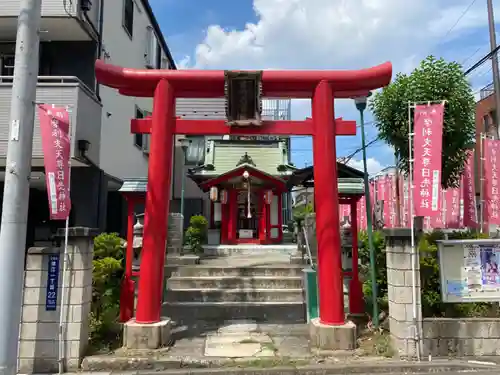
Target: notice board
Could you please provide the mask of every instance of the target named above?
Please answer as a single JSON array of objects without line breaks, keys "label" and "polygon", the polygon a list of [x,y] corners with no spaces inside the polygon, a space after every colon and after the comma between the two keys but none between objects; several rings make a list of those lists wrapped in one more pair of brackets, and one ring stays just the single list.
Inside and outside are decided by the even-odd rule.
[{"label": "notice board", "polygon": [[448,303],[481,302],[500,302],[500,240],[492,239],[481,239],[479,240],[448,240],[438,241],[439,260],[440,268],[441,292],[443,302]]}]

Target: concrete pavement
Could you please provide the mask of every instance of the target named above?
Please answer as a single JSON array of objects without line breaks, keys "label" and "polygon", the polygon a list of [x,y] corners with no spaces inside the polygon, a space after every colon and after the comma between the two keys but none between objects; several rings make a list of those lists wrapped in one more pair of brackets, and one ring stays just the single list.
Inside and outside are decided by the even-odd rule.
[{"label": "concrete pavement", "polygon": [[87,372],[79,372],[78,375],[195,375],[202,375],[206,374],[219,375],[314,375],[346,375],[355,374],[360,375],[371,374],[384,375],[423,374],[438,373],[444,375],[461,375],[465,372],[475,375],[491,375],[497,373],[500,367],[496,365],[479,365],[465,361],[453,360],[436,360],[438,361],[416,363],[414,362],[396,362],[380,364],[367,364],[354,366],[334,365],[321,365],[298,367],[251,368],[211,368],[189,369],[176,369],[157,371],[153,370],[131,371]]}]

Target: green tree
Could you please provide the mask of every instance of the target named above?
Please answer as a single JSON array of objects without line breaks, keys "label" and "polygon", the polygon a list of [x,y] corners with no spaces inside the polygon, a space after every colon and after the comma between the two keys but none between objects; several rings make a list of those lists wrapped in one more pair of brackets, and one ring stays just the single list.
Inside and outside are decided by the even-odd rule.
[{"label": "green tree", "polygon": [[[399,168],[407,174],[409,169],[408,159],[408,103],[446,100],[444,116],[442,164],[443,169],[442,182],[443,187],[457,186],[467,158],[467,150],[473,146],[475,135],[475,102],[473,92],[462,70],[461,65],[455,62],[449,62],[429,56],[409,75],[398,74],[393,82],[381,91],[375,94],[369,105],[374,115],[376,125],[379,131],[379,137],[392,146],[399,161]],[[413,114],[411,118],[413,130]]]}]

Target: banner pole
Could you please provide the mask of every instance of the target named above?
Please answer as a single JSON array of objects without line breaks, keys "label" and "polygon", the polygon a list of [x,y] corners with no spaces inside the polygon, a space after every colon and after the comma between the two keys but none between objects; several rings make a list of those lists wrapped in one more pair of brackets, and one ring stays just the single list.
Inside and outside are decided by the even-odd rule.
[{"label": "banner pole", "polygon": [[[61,286],[61,298],[59,324],[59,345],[58,366],[59,374],[64,373],[65,347],[65,340],[64,336],[67,320],[64,319],[67,315],[68,310],[66,304],[66,292],[67,288],[66,281],[68,272],[69,264],[68,244],[69,240],[69,219],[71,211],[70,207],[65,223],[64,247],[63,258],[63,266]],[[67,105],[66,109],[68,114],[68,135],[70,148],[68,162],[68,179],[67,194],[70,195],[71,187],[71,161],[73,145],[72,138],[72,123],[71,118],[72,114],[71,107]]]}]

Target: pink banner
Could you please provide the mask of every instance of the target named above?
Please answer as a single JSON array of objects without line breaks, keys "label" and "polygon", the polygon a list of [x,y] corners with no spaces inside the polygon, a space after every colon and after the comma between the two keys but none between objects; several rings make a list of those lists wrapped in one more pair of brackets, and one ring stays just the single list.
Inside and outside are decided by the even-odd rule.
[{"label": "pink banner", "polygon": [[387,190],[387,198],[388,220],[385,226],[388,228],[396,228],[396,182],[394,174],[389,174],[386,176]]},{"label": "pink banner", "polygon": [[341,224],[347,216],[348,220],[350,217],[350,205],[346,204],[341,204],[340,206],[339,213],[339,217]]},{"label": "pink banner", "polygon": [[450,188],[445,191],[445,227],[451,229],[457,229],[461,227],[460,218],[460,188]]},{"label": "pink banner", "polygon": [[388,179],[386,175],[377,177],[376,184],[376,193],[377,201],[383,201],[383,212],[384,226],[388,226],[390,221],[389,204]]},{"label": "pink banner", "polygon": [[409,222],[408,219],[409,212],[408,207],[408,196],[407,191],[408,187],[408,183],[407,181],[401,173],[399,176],[399,182],[400,205],[401,223],[401,227],[407,227]]},{"label": "pink banner", "polygon": [[444,229],[445,227],[445,209],[444,205],[445,193],[440,186],[439,191],[439,193],[441,198],[439,202],[439,209],[438,214],[433,216],[429,218],[430,226],[431,229]]},{"label": "pink banner", "polygon": [[415,216],[432,217],[440,215],[441,185],[442,130],[444,109],[444,104],[418,105],[415,107],[414,124],[414,135],[413,150],[414,168],[413,175],[414,185],[413,198],[415,210]]},{"label": "pink banner", "polygon": [[488,139],[485,139],[483,148],[484,152],[483,174],[484,182],[484,193],[483,197],[484,203],[484,223],[497,225],[500,224],[499,206],[500,202],[499,200],[500,196],[499,191],[499,172],[498,168],[500,168],[500,141]]},{"label": "pink banner", "polygon": [[361,230],[365,230],[367,229],[366,210],[366,201],[365,196],[361,197],[357,204],[357,213],[358,229]]},{"label": "pink banner", "polygon": [[71,202],[69,192],[69,186],[70,182],[69,177],[70,141],[69,132],[69,115],[66,109],[62,108],[53,107],[49,105],[39,105],[38,110],[45,170],[47,191],[48,195],[50,214],[51,220],[66,220],[69,216],[71,206]]},{"label": "pink banner", "polygon": [[463,176],[462,185],[463,213],[463,226],[470,228],[477,228],[478,226],[476,204],[476,196],[474,180],[474,152],[475,151],[471,150],[464,169]]},{"label": "pink banner", "polygon": [[370,204],[370,213],[372,221],[373,223],[373,212],[375,201],[375,183],[372,179],[369,183]]}]

